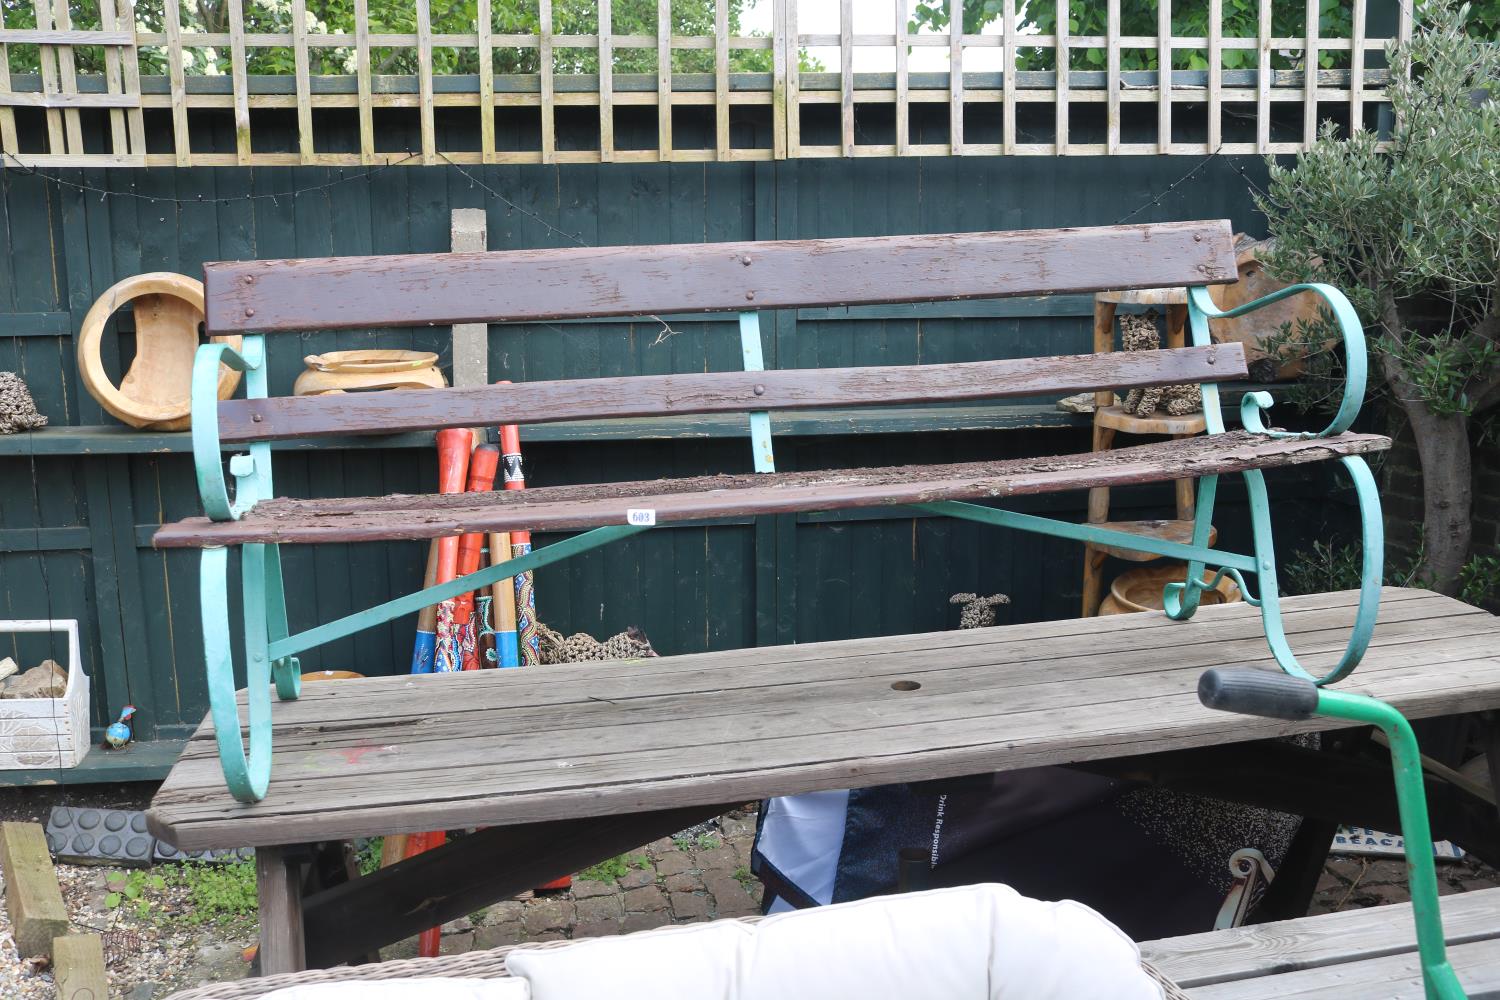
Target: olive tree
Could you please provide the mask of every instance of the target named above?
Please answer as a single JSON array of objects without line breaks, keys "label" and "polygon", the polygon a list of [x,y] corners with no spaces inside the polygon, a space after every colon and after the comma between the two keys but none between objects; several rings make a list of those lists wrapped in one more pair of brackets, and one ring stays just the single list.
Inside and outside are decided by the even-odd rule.
[{"label": "olive tree", "polygon": [[1423,555],[1419,575],[1447,593],[1455,591],[1470,551],[1472,500],[1471,427],[1500,400],[1500,101],[1500,47],[1465,32],[1470,7],[1431,7],[1410,43],[1389,49],[1394,127],[1385,144],[1365,130],[1339,140],[1331,127],[1290,165],[1271,164],[1268,192],[1259,201],[1276,244],[1269,266],[1285,280],[1327,281],[1348,293],[1366,327],[1387,398],[1410,423],[1423,474]]}]

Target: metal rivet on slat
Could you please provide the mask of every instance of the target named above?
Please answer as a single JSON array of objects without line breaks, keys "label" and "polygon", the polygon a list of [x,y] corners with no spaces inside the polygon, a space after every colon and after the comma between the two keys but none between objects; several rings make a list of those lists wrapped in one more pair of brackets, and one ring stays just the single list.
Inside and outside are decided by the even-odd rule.
[{"label": "metal rivet on slat", "polygon": [[1201,234],[1194,234],[1193,238],[1194,242],[1202,242],[1203,238]]},{"label": "metal rivet on slat", "polygon": [[741,258],[740,262],[745,266],[750,266],[752,262],[751,257],[746,255]]},{"label": "metal rivet on slat", "polygon": [[246,308],[244,311],[244,315],[247,317],[253,317],[255,314],[255,310],[252,308]]},{"label": "metal rivet on slat", "polygon": [[248,285],[249,284],[253,284],[255,278],[251,275],[245,275],[243,278],[243,282]]},{"label": "metal rivet on slat", "polygon": [[754,301],[755,293],[752,291],[746,291],[745,296],[746,300]]},{"label": "metal rivet on slat", "polygon": [[754,385],[753,391],[756,396],[764,395],[765,391],[765,386],[760,384]]},{"label": "metal rivet on slat", "polygon": [[253,413],[252,416],[252,421],[257,423],[263,421],[263,415],[259,413]]}]

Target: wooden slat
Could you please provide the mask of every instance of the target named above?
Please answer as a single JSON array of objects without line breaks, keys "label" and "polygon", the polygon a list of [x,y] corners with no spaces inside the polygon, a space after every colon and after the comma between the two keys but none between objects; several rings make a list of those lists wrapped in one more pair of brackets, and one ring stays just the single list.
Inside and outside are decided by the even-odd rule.
[{"label": "wooden slat", "polygon": [[1257,83],[1256,132],[1257,152],[1264,154],[1270,150],[1270,107],[1271,71],[1270,59],[1272,46],[1271,24],[1272,14],[1271,0],[1259,0],[1257,55]]},{"label": "wooden slat", "polygon": [[730,158],[729,85],[729,35],[728,0],[715,0],[714,72],[715,98],[715,154],[720,161]]},{"label": "wooden slat", "polygon": [[846,157],[855,156],[854,102],[855,92],[853,62],[853,0],[840,0],[839,8],[840,28],[839,35],[840,67],[840,138],[842,154]]},{"label": "wooden slat", "polygon": [[185,73],[181,35],[180,7],[179,0],[164,0],[164,29],[167,42],[173,137],[173,149],[176,165],[182,167],[191,166],[191,141],[187,117]]},{"label": "wooden slat", "polygon": [[[372,77],[368,15],[368,0],[355,0],[356,74],[360,160],[363,165],[375,163],[374,131],[372,103]],[[480,0],[480,9],[487,9],[489,0]],[[485,116],[490,123],[492,139],[493,118],[492,114]],[[481,70],[481,81],[486,78]]]},{"label": "wooden slat", "polygon": [[1305,8],[1305,30],[1303,106],[1303,144],[1310,147],[1315,143],[1319,125],[1318,114],[1317,82],[1319,62],[1319,42],[1320,0],[1307,0]]},{"label": "wooden slat", "polygon": [[907,156],[909,151],[909,139],[910,117],[908,90],[909,82],[908,57],[907,14],[905,2],[899,2],[894,6],[895,26],[894,44],[895,48],[895,156]]},{"label": "wooden slat", "polygon": [[[38,48],[39,70],[44,94],[49,96],[61,93],[58,81],[57,54],[55,46],[43,45]],[[56,109],[48,109],[45,114],[48,137],[48,151],[53,154],[69,154],[63,130],[61,112]],[[32,0],[39,31],[51,31],[53,15],[49,0]]]},{"label": "wooden slat", "polygon": [[1070,29],[1069,22],[1071,0],[1057,0],[1059,7],[1054,47],[1056,72],[1055,95],[1055,155],[1069,155],[1069,132],[1071,49],[1069,42]]},{"label": "wooden slat", "polygon": [[[1192,1000],[1261,1000],[1268,997],[1286,1000],[1368,1000],[1373,996],[1385,1000],[1425,1000],[1429,995],[1424,986],[1419,957],[1412,952],[1362,962],[1264,977],[1259,979],[1202,987],[1191,992]],[[1479,998],[1500,995],[1500,939],[1490,939],[1459,945],[1449,950],[1448,957],[1469,997]]]},{"label": "wooden slat", "polygon": [[582,419],[813,409],[846,406],[879,406],[1068,394],[1105,387],[1119,390],[1148,385],[1227,381],[1248,376],[1242,346],[1232,343],[1165,351],[1004,360],[953,364],[724,372],[543,381],[489,386],[223,401],[219,409],[220,440],[225,443],[259,440],[292,440],[314,435],[398,432],[453,427],[551,423]]},{"label": "wooden slat", "polygon": [[667,161],[673,159],[672,114],[672,62],[670,0],[657,0],[657,34],[656,43],[658,64],[657,69],[658,139],[658,160]]},{"label": "wooden slat", "polygon": [[1158,152],[1164,156],[1171,152],[1172,115],[1172,41],[1171,0],[1157,0],[1157,61],[1158,65],[1157,124],[1157,140]]},{"label": "wooden slat", "polygon": [[[20,149],[15,124],[14,112],[10,107],[0,106],[0,151],[7,153],[18,153]],[[0,39],[0,92],[9,93],[11,85],[8,48],[4,41]],[[0,32],[5,30],[4,5],[0,3]]]},{"label": "wooden slat", "polygon": [[[1364,79],[1367,0],[1353,0],[1352,17],[1352,40],[1349,106],[1351,132],[1364,127]],[[1397,16],[1405,18],[1405,11]]]},{"label": "wooden slat", "polygon": [[552,0],[539,0],[539,80],[541,123],[541,147],[543,164],[556,162],[556,137],[554,81],[553,17]]},{"label": "wooden slat", "polygon": [[[247,72],[247,59],[243,15],[244,0],[228,0],[228,11],[231,58],[231,81],[236,139],[236,156],[238,164],[249,165],[253,158],[253,150],[249,106],[250,99]],[[359,20],[365,0],[356,0],[356,24]]]},{"label": "wooden slat", "polygon": [[1017,126],[1016,71],[1017,23],[1016,0],[1003,0],[1002,17],[1003,43],[1003,74],[1002,83],[1003,93],[1002,152],[1007,155],[1013,155],[1015,151]]},{"label": "wooden slat", "polygon": [[787,4],[795,4],[796,0],[771,0],[772,8],[773,59],[772,100],[772,156],[779,161],[787,156],[788,104],[788,78],[796,73],[799,64],[795,42],[789,46],[787,38]]},{"label": "wooden slat", "polygon": [[[1337,967],[1354,962],[1415,952],[1416,942],[1410,902],[1343,911],[1141,943],[1142,957],[1184,989],[1263,977],[1306,969]],[[1445,938],[1449,946],[1500,938],[1500,888],[1445,895],[1440,902]]]},{"label": "wooden slat", "polygon": [[315,153],[310,95],[309,64],[306,23],[306,0],[291,0],[294,71],[298,143],[299,154],[304,165],[312,163]]},{"label": "wooden slat", "polygon": [[963,152],[964,142],[963,125],[964,103],[964,87],[962,63],[963,39],[963,0],[949,0],[949,86],[950,114],[950,155],[959,155]]},{"label": "wooden slat", "polygon": [[[129,96],[124,94],[122,69],[119,48],[115,46],[105,46],[104,51],[106,88],[109,95]],[[127,155],[130,151],[124,112],[118,108],[110,111],[110,150],[116,155]],[[115,30],[117,26],[115,0],[99,0],[101,27],[107,30]],[[138,96],[134,102],[138,107]],[[0,59],[5,58],[0,52]],[[0,85],[0,90],[6,89]]]},{"label": "wooden slat", "polygon": [[652,509],[657,523],[735,516],[901,505],[951,499],[991,499],[1178,479],[1297,464],[1386,449],[1390,441],[1379,436],[1347,434],[1328,439],[1271,439],[1242,432],[1042,459],[1020,459],[941,466],[722,476],[465,495],[264,501],[238,521],[216,523],[197,517],[162,527],[152,539],[157,548],[213,546],[250,542],[311,543],[430,538],[475,531],[570,530],[626,523],[629,509]]},{"label": "wooden slat", "polygon": [[1211,152],[1218,152],[1222,145],[1222,12],[1223,0],[1210,0],[1209,13],[1208,58],[1208,147]]},{"label": "wooden slat", "polygon": [[[141,95],[138,52],[135,43],[123,48],[122,56],[124,92],[139,99]],[[131,154],[135,157],[144,157],[146,153],[143,110],[139,106],[127,113],[127,126],[129,134]],[[134,36],[135,10],[134,0],[117,0],[117,8],[121,24],[129,28]]]},{"label": "wooden slat", "polygon": [[1109,154],[1119,153],[1121,132],[1120,109],[1120,43],[1121,25],[1120,0],[1107,0],[1106,27],[1106,71],[1107,105],[1106,144]]},{"label": "wooden slat", "polygon": [[216,334],[567,318],[983,298],[1229,282],[1237,279],[1229,223],[1223,220],[1133,226],[816,240],[617,247],[209,263],[205,267],[207,326]]},{"label": "wooden slat", "polygon": [[[1340,728],[1348,724],[1326,718],[1295,723],[1209,711],[1193,696],[1198,676],[1207,666],[1252,665],[1273,669],[1255,608],[1240,604],[1202,609],[1190,623],[1170,623],[1159,612],[988,629],[742,650],[617,664],[373,679],[307,688],[301,700],[275,705],[275,757],[270,795],[252,806],[234,802],[224,789],[210,725],[205,721],[156,797],[148,818],[153,830],[186,849],[269,844],[446,827],[497,825],[593,816],[1070,762]],[[1387,590],[1380,623],[1362,665],[1340,688],[1381,697],[1413,719],[1500,706],[1494,651],[1500,630],[1494,618],[1450,599],[1422,592]],[[1322,663],[1341,652],[1357,595],[1348,592],[1287,599],[1282,607],[1291,641]],[[891,690],[900,678],[918,681],[918,691]]]},{"label": "wooden slat", "polygon": [[432,32],[431,23],[430,0],[416,0],[418,65],[418,79],[420,110],[420,125],[421,159],[424,164],[436,164],[433,99]]},{"label": "wooden slat", "polygon": [[[599,0],[597,7],[598,14],[599,104],[600,162],[611,162],[614,158],[613,53],[613,33],[612,0]],[[489,115],[492,130],[493,118],[492,111]],[[491,132],[491,147],[493,143],[493,136]]]}]

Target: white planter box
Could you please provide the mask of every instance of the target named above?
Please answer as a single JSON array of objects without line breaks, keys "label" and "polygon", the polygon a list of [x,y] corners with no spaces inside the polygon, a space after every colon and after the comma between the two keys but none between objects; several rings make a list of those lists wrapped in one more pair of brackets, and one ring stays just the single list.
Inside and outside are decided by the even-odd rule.
[{"label": "white planter box", "polygon": [[[91,747],[89,679],[82,669],[77,620],[0,621],[0,634],[54,632],[67,634],[67,650],[62,665],[69,673],[64,698],[0,699],[0,770],[70,768],[80,762]],[[23,670],[37,664],[21,664]]]}]

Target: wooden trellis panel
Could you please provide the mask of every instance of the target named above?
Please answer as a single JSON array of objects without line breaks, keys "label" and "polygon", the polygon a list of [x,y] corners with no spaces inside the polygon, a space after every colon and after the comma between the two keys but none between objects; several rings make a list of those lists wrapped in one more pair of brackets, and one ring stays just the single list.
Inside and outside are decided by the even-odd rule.
[{"label": "wooden trellis panel", "polygon": [[[1306,0],[1305,30],[1299,38],[1273,35],[1270,0],[1260,0],[1254,34],[1225,35],[1222,0],[1209,0],[1206,37],[1172,35],[1172,0],[1158,0],[1155,35],[1123,35],[1120,0],[1106,0],[1105,35],[1073,34],[1063,5],[1054,35],[1034,33],[1025,16],[1036,5],[1069,0],[1002,0],[996,19],[976,34],[962,31],[962,0],[937,0],[953,30],[915,29],[906,0],[770,0],[770,33],[731,35],[730,0],[655,0],[654,35],[617,33],[617,3],[600,0],[592,34],[560,33],[553,0],[536,0],[534,32],[497,31],[501,0],[478,0],[477,19],[455,34],[450,23],[435,24],[430,0],[409,0],[411,33],[376,31],[370,23],[368,0],[354,0],[352,25],[324,25],[309,19],[306,0],[289,0],[290,17],[273,32],[246,30],[246,0],[226,0],[227,25],[197,24],[198,6],[171,0],[97,0],[87,19],[64,0],[34,0],[35,22],[17,23],[25,5],[0,10],[0,140],[12,166],[161,166],[560,163],[768,160],[789,157],[1111,154],[1297,153],[1315,140],[1320,120],[1335,112],[1348,122],[1363,123],[1384,99],[1383,49],[1389,39],[1369,30],[1366,0],[1346,0],[1354,25],[1347,38],[1320,33],[1318,0]],[[1188,49],[1207,53],[1207,70],[1123,70],[1123,52],[1143,50],[1168,68]],[[193,149],[206,140],[194,122],[205,112],[228,112],[234,123],[234,149]],[[623,148],[616,119],[635,108],[655,120],[653,148]],[[290,145],[255,141],[263,111],[292,111],[296,133]],[[673,35],[674,5],[691,2],[712,21],[709,35]],[[386,111],[414,115],[414,148],[394,150]],[[560,136],[563,118],[579,129],[577,112],[589,108],[597,117],[597,141]],[[503,49],[535,62],[532,73],[497,73],[494,58]],[[654,54],[651,72],[621,72],[616,61],[629,52]],[[476,72],[442,73],[435,52],[459,51]],[[413,71],[405,75],[381,73],[382,55],[409,55]],[[1022,54],[1042,53],[1062,70],[1018,70]],[[562,72],[580,52],[597,54],[598,73]],[[764,52],[770,72],[740,72],[744,52]],[[143,112],[162,119],[155,150],[147,152]],[[863,127],[868,107],[891,107],[888,126]],[[291,52],[280,79],[264,65],[272,49]],[[358,142],[333,152],[331,134],[357,128]],[[1272,127],[1279,110],[1300,108],[1300,125]],[[1249,69],[1224,69],[1223,58],[1235,50],[1247,53]],[[1104,52],[1099,69],[1078,70],[1080,52]],[[1347,69],[1303,71],[1331,52]],[[36,127],[19,127],[18,108],[42,109]],[[1189,109],[1207,122],[1187,136],[1179,122]],[[325,124],[318,111],[351,111],[350,124]],[[889,33],[856,30],[875,9]],[[1403,39],[1413,30],[1407,4],[1393,31]],[[37,53],[34,66],[16,67],[18,45]],[[683,72],[685,52],[696,52],[703,72]],[[700,128],[673,127],[692,108]],[[453,129],[454,109],[472,114]],[[532,108],[536,118],[517,118],[513,111]],[[924,70],[944,58],[942,72]]]}]

